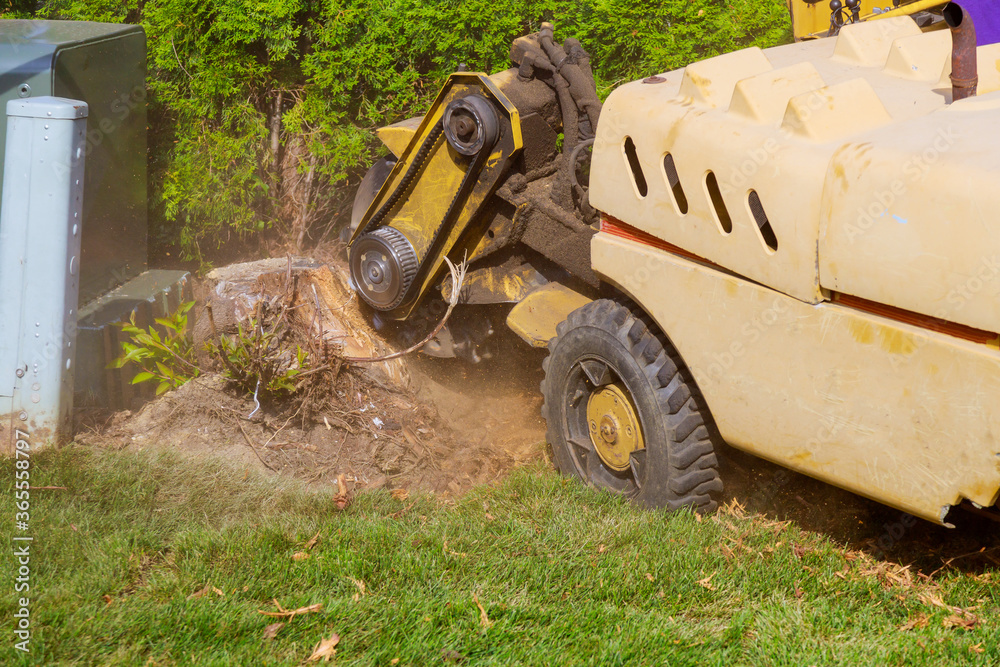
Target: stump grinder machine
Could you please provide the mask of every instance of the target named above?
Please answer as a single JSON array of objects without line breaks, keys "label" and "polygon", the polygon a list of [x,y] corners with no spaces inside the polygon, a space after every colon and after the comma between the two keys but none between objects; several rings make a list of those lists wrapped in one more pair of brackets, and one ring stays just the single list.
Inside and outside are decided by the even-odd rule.
[{"label": "stump grinder machine", "polygon": [[427,352],[476,360],[492,327],[478,308],[507,303],[506,324],[530,345],[548,348],[542,392],[554,464],[564,472],[654,507],[712,509],[722,488],[715,451],[722,442],[940,524],[957,504],[994,514],[1000,487],[1000,180],[1000,44],[977,44],[973,16],[953,2],[927,23],[902,14],[837,26],[837,35],[768,49],[748,48],[620,86],[601,105],[587,54],[576,40],[555,41],[551,24],[512,43],[512,68],[492,75],[462,71],[452,74],[425,115],[378,131],[390,155],[373,166],[359,187],[348,239],[351,280],[373,317],[425,333],[439,319],[452,288],[444,260],[469,261],[459,308]]}]

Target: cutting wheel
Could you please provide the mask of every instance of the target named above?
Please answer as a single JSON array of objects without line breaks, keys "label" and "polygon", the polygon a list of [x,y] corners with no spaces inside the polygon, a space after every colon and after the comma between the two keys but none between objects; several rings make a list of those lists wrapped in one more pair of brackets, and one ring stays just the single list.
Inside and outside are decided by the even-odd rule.
[{"label": "cutting wheel", "polygon": [[391,310],[401,303],[418,270],[418,259],[411,243],[401,232],[391,227],[382,227],[363,235],[352,244],[350,255],[351,276],[357,290],[366,302],[378,310]]}]

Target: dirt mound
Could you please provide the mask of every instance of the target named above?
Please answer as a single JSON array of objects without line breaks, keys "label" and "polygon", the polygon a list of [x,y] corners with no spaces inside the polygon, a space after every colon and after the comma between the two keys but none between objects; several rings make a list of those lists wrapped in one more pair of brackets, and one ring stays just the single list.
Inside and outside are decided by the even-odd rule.
[{"label": "dirt mound", "polygon": [[218,375],[196,379],[150,403],[136,413],[119,412],[106,425],[79,435],[80,442],[117,449],[172,448],[195,457],[207,455],[234,460],[249,468],[258,468],[316,483],[334,483],[339,473],[359,488],[404,488],[458,494],[474,485],[493,481],[512,467],[542,456],[545,426],[538,415],[539,399],[532,395],[530,384],[511,374],[505,384],[495,382],[498,369],[466,368],[427,360],[411,366],[414,390],[395,393],[355,378],[355,389],[341,396],[342,403],[329,406],[314,423],[259,412],[248,420],[255,407],[253,400],[227,391],[225,380]]},{"label": "dirt mound", "polygon": [[[543,353],[510,343],[504,356],[477,366],[413,355],[393,364],[343,366],[321,405],[311,404],[305,412],[285,405],[265,405],[259,411],[252,397],[219,374],[203,375],[132,412],[120,412],[99,424],[92,423],[77,435],[80,442],[107,448],[171,448],[193,456],[223,457],[243,465],[320,484],[333,484],[341,473],[356,488],[403,488],[457,494],[477,484],[492,482],[510,468],[543,455],[545,426],[539,415],[541,400],[538,390]],[[219,330],[231,331],[254,312],[257,304],[281,293],[293,272],[297,275],[297,295],[288,317],[330,341],[347,341],[352,355],[375,356],[391,349],[367,324],[338,275],[343,267],[280,260],[219,270],[199,291],[202,301],[212,303]],[[195,337],[204,340],[210,336],[202,319]]]}]

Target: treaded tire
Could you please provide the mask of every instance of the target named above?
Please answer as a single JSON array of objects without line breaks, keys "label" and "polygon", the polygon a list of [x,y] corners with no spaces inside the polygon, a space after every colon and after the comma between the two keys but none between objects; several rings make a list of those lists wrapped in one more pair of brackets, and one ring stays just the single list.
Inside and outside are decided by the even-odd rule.
[{"label": "treaded tire", "polygon": [[[564,474],[577,477],[593,485],[622,493],[645,507],[674,509],[689,507],[701,513],[713,511],[718,505],[714,497],[723,490],[716,458],[704,416],[696,399],[697,391],[690,374],[669,342],[648,324],[644,315],[604,298],[576,309],[557,328],[557,337],[549,342],[550,353],[543,364],[545,376],[540,387],[544,398],[542,413],[547,422],[547,436],[553,450],[555,466]],[[587,402],[591,392],[612,382],[625,387],[637,415],[646,447],[630,454],[628,470],[618,471],[606,464],[595,448],[588,429]]]}]

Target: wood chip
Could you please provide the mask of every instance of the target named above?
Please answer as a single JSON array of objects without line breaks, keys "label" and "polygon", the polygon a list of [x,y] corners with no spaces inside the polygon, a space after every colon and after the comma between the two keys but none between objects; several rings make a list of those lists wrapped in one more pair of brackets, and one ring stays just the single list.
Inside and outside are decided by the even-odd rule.
[{"label": "wood chip", "polygon": [[282,618],[287,618],[289,619],[302,614],[318,612],[322,610],[324,604],[318,603],[305,607],[301,607],[294,610],[285,610],[276,599],[272,601],[279,611],[274,612],[258,610],[258,613],[269,617]]},{"label": "wood chip", "polygon": [[306,542],[304,546],[306,550],[312,550],[316,545],[320,536],[320,531],[318,531],[310,540]]},{"label": "wood chip", "polygon": [[479,610],[480,620],[481,627],[488,628],[493,625],[493,621],[489,619],[485,609],[479,601],[477,594],[473,592],[473,599],[475,603]]}]

